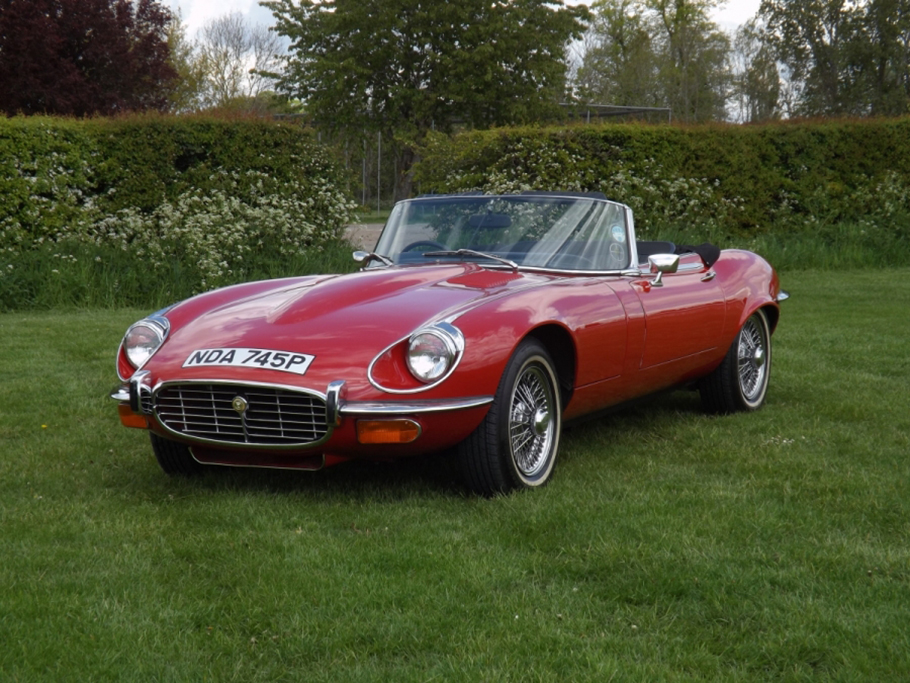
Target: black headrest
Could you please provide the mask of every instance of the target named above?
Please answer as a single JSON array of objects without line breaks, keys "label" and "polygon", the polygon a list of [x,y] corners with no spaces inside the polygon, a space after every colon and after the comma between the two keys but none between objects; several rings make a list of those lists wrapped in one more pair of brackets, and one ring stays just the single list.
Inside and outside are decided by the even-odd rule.
[{"label": "black headrest", "polygon": [[676,254],[691,253],[695,253],[699,255],[707,267],[711,267],[719,258],[721,253],[721,249],[715,245],[706,242],[699,245],[677,245]]}]

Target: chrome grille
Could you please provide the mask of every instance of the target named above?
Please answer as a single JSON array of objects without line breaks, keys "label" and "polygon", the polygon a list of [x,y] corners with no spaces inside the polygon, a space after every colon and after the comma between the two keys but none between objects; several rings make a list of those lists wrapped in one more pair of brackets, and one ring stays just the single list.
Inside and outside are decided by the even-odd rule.
[{"label": "chrome grille", "polygon": [[148,388],[140,389],[140,408],[142,412],[147,415],[152,414],[152,399],[151,392]]},{"label": "chrome grille", "polygon": [[[307,445],[321,440],[327,435],[326,405],[322,397],[299,391],[269,387],[204,383],[188,383],[162,386],[154,396],[154,408],[159,421],[167,428],[182,435],[221,443],[272,446]],[[245,410],[239,411],[234,407],[235,403],[245,406]]]}]

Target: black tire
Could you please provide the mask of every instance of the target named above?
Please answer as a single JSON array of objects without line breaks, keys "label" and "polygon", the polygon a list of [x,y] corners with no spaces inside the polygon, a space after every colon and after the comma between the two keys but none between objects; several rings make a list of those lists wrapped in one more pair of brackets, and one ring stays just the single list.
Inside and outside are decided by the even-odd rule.
[{"label": "black tire", "polygon": [[488,414],[475,431],[457,447],[456,457],[463,481],[471,492],[487,496],[514,490],[541,487],[549,481],[556,461],[561,429],[561,405],[557,377],[551,357],[543,345],[535,340],[526,340],[520,344],[507,364]]},{"label": "black tire", "polygon": [[738,333],[720,366],[699,382],[699,389],[704,407],[708,412],[722,414],[744,411],[752,411],[761,407],[765,400],[771,372],[771,336],[766,314],[759,309],[748,318]]},{"label": "black tire", "polygon": [[164,472],[171,476],[194,476],[200,474],[206,467],[197,462],[192,456],[187,446],[183,444],[163,438],[154,433],[150,433],[151,445],[157,461]]}]

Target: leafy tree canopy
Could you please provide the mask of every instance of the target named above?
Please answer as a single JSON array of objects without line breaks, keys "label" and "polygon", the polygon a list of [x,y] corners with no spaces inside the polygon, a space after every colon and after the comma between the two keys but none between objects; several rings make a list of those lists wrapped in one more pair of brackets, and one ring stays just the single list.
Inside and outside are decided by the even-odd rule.
[{"label": "leafy tree canopy", "polygon": [[674,119],[688,122],[724,119],[729,77],[727,62],[730,47],[728,38],[710,18],[710,11],[718,4],[716,0],[597,0],[593,5],[595,19],[587,35],[584,59],[578,74],[578,87],[580,96],[589,102],[630,106],[670,107]]},{"label": "leafy tree canopy", "polygon": [[584,6],[566,7],[558,0],[273,0],[261,3],[272,10],[277,20],[276,30],[291,39],[287,69],[278,86],[290,96],[301,99],[318,124],[336,129],[386,131],[419,137],[433,127],[448,131],[456,122],[472,126],[487,126],[532,120],[556,108],[565,91],[566,64],[564,60],[567,42],[580,36],[589,13]]},{"label": "leafy tree canopy", "polygon": [[171,12],[154,0],[0,0],[0,110],[7,114],[108,115],[131,110],[166,109],[168,88],[178,74],[168,62],[169,52],[166,32]]},{"label": "leafy tree canopy", "polygon": [[786,65],[798,91],[793,113],[805,115],[899,115],[910,112],[910,2],[904,0],[763,0],[759,14],[767,24],[765,40],[773,47],[777,59]]}]

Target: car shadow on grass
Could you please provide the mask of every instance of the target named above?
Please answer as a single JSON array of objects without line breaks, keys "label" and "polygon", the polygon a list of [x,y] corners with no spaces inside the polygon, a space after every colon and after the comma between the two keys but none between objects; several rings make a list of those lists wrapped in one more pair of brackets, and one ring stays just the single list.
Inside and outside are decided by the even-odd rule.
[{"label": "car shadow on grass", "polygon": [[[123,476],[117,476],[108,483],[117,488],[167,491],[169,495],[179,488],[181,495],[192,495],[193,489],[215,492],[267,492],[279,495],[300,495],[322,499],[353,498],[374,499],[378,497],[399,499],[425,496],[472,497],[461,484],[454,451],[385,461],[353,460],[314,472],[250,468],[208,467],[201,475],[190,477],[169,477],[159,470],[153,459],[135,467],[121,466]],[[682,421],[709,419],[703,411],[697,393],[679,391],[659,395],[615,411],[565,425],[555,477],[559,478],[559,469],[574,460],[589,457],[592,451],[603,452],[605,443],[613,453],[628,452],[642,443],[677,429]]]},{"label": "car shadow on grass", "polygon": [[433,454],[386,461],[352,460],[314,472],[303,472],[249,468],[229,468],[213,467],[192,480],[196,485],[211,490],[256,490],[284,494],[355,498],[372,498],[378,495],[395,498],[429,495],[462,495],[451,457],[447,454]]}]

